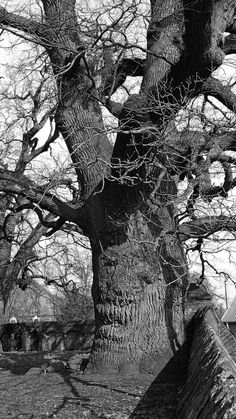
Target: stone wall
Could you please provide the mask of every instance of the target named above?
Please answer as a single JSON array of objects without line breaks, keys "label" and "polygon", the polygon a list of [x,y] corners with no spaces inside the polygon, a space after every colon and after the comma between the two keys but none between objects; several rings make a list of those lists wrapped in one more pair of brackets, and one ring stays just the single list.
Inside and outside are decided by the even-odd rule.
[{"label": "stone wall", "polygon": [[42,322],[28,323],[6,324],[0,326],[0,339],[3,351],[16,351],[20,350],[25,351],[49,351],[78,350],[85,351],[90,349],[93,341],[94,327],[94,320],[88,320],[86,321],[75,321],[65,324],[54,322]]},{"label": "stone wall", "polygon": [[229,419],[236,419],[236,365],[234,361],[236,358],[236,341],[227,328],[220,321],[213,310],[209,308],[199,310],[190,323],[187,330],[187,339],[191,341],[191,345],[187,380],[181,391],[177,409],[176,418],[187,419],[216,419],[220,418]]}]

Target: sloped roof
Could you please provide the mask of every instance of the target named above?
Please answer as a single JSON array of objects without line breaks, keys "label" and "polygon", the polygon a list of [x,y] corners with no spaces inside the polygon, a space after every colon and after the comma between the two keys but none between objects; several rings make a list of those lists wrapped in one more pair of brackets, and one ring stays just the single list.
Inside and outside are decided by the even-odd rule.
[{"label": "sloped roof", "polygon": [[232,302],[231,304],[224,314],[221,320],[222,322],[227,323],[236,323],[236,297],[235,297]]}]

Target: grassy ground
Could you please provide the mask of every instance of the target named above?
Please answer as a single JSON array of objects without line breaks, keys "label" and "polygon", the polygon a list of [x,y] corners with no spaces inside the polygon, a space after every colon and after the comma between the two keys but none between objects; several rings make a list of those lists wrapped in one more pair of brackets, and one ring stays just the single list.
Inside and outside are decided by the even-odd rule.
[{"label": "grassy ground", "polygon": [[[27,373],[33,367],[41,367],[50,354],[43,353],[16,353],[0,353],[0,419],[10,418],[27,419],[42,419],[46,418],[69,419],[81,419],[85,418],[94,419],[116,419],[141,418],[145,419],[152,418],[171,419],[178,394],[178,390],[181,383],[177,378],[173,380],[173,375],[169,381],[161,374],[154,380],[154,376],[144,375],[136,377],[115,377],[110,376],[104,377],[92,375],[87,376],[79,372],[73,372],[66,370],[61,372],[45,373],[37,368]],[[71,353],[62,353],[53,355],[61,360],[66,360],[71,357]]]},{"label": "grassy ground", "polygon": [[[48,354],[30,353],[1,353],[0,358],[0,419],[10,418],[27,419],[31,419],[56,418],[60,419],[105,418],[124,419],[129,417],[152,380],[150,376],[139,377],[139,379],[110,377],[88,376],[83,375],[79,372],[69,372],[68,370],[58,373],[44,373],[37,370],[32,370],[32,373],[25,373],[33,367],[40,367],[44,362]],[[67,359],[72,354],[56,354],[59,359]]]}]

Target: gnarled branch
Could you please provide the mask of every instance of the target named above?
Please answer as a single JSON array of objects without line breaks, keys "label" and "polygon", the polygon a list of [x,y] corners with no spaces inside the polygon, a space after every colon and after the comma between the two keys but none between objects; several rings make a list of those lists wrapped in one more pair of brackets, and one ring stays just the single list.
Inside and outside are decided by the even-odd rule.
[{"label": "gnarled branch", "polygon": [[178,233],[180,238],[182,242],[184,242],[191,238],[208,237],[214,233],[221,231],[236,231],[236,216],[235,218],[224,215],[218,216],[208,216],[199,218],[183,223],[179,227]]},{"label": "gnarled branch", "polygon": [[115,65],[110,66],[110,70],[105,78],[103,93],[106,96],[111,96],[125,81],[127,76],[131,76],[135,77],[139,76],[143,76],[144,72],[144,68],[145,60],[137,57],[138,58],[124,58],[119,62],[117,66]]},{"label": "gnarled branch", "polygon": [[213,77],[209,77],[203,85],[202,89],[202,93],[205,94],[210,95],[214,97],[230,110],[235,113],[236,111],[236,95],[232,92],[230,87],[222,84],[223,83]]},{"label": "gnarled branch", "polygon": [[9,28],[7,27],[13,28],[17,30],[32,36],[34,42],[38,44],[43,45],[47,42],[46,37],[46,30],[47,30],[46,26],[32,19],[13,13],[8,12],[4,7],[0,6],[0,27]]},{"label": "gnarled branch", "polygon": [[57,216],[76,223],[80,222],[80,218],[82,209],[80,209],[80,204],[75,205],[71,203],[67,203],[62,201],[39,186],[35,184],[32,180],[25,176],[26,175],[19,176],[14,172],[0,169],[0,190],[7,192],[11,192],[23,196],[32,202],[36,203],[41,208],[46,210]]},{"label": "gnarled branch", "polygon": [[221,47],[225,55],[234,54],[236,53],[236,34],[230,34],[224,39],[222,47]]}]

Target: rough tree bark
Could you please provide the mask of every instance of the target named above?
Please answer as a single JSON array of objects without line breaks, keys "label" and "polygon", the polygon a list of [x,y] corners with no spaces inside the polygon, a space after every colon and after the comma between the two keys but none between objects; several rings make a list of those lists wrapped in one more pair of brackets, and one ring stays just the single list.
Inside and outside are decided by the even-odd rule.
[{"label": "rough tree bark", "polygon": [[[86,55],[87,46],[79,33],[74,1],[60,0],[42,0],[45,17],[43,25],[1,12],[1,22],[4,27],[10,25],[29,34],[47,50],[57,82],[58,94],[58,106],[56,116],[57,127],[63,136],[71,155],[80,186],[80,198],[76,205],[68,207],[50,199],[49,195],[40,197],[39,205],[78,224],[90,239],[92,251],[94,280],[92,291],[95,307],[96,325],[95,338],[87,371],[93,371],[116,373],[158,372],[184,341],[183,302],[187,284],[187,266],[180,235],[184,233],[184,229],[180,230],[176,217],[175,201],[177,196],[176,177],[180,177],[186,165],[177,153],[180,142],[179,134],[171,129],[171,125],[181,107],[204,89],[204,84],[213,71],[222,64],[224,57],[222,47],[222,34],[233,22],[235,1],[196,1],[152,0],[150,21],[147,33],[147,57],[142,67],[142,60],[138,61],[137,74],[144,77],[139,95],[130,96],[119,115],[119,130],[113,152],[104,130],[101,107],[89,60]],[[126,78],[120,76],[119,80],[105,83],[104,94],[117,87]],[[27,192],[19,187],[18,192],[37,202],[37,194],[32,186]],[[184,148],[187,154],[192,146],[191,140],[185,137]],[[187,234],[191,235],[191,224],[186,227]],[[214,95],[214,85],[209,91]],[[118,73],[122,74],[122,62]]]},{"label": "rough tree bark", "polygon": [[92,292],[95,305],[96,331],[94,344],[88,368],[93,371],[118,373],[158,372],[170,357],[180,346],[184,340],[183,319],[183,296],[186,283],[186,264],[180,241],[175,235],[176,227],[173,220],[173,209],[170,205],[162,209],[163,199],[154,205],[148,202],[148,196],[144,199],[145,190],[141,195],[141,189],[118,187],[115,193],[113,187],[106,208],[107,212],[103,220],[104,225],[101,229],[99,236],[91,240],[93,256],[93,265],[94,279]]}]

